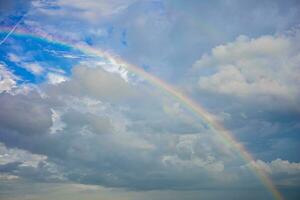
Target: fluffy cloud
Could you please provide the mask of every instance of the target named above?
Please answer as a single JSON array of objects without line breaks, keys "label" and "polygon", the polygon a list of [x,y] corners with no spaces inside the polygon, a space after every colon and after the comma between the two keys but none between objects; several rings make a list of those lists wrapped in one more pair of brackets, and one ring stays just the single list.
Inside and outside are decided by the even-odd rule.
[{"label": "fluffy cloud", "polygon": [[[72,76],[67,80],[56,85],[45,83],[40,85],[38,89],[33,88],[27,92],[8,94],[3,92],[0,96],[0,102],[2,106],[0,118],[1,141],[6,144],[9,152],[16,148],[34,155],[44,156],[42,160],[37,160],[36,167],[25,167],[24,161],[18,157],[15,161],[11,161],[3,166],[5,175],[12,175],[24,178],[35,176],[39,181],[55,180],[59,181],[64,180],[81,183],[143,190],[154,189],[176,189],[213,187],[223,181],[233,184],[230,172],[224,179],[225,165],[229,162],[238,160],[232,152],[221,145],[217,137],[203,126],[195,127],[188,131],[184,129],[177,130],[171,122],[177,121],[180,126],[187,127],[196,121],[171,99],[161,95],[150,86],[141,82],[137,85],[125,81],[119,74],[107,72],[98,67],[77,66],[73,70]],[[128,98],[134,98],[136,103],[132,103]],[[153,124],[153,117],[160,119]],[[173,112],[181,114],[178,119]],[[205,178],[205,182],[200,181],[199,177]]]},{"label": "fluffy cloud", "polygon": [[225,184],[229,187],[238,187],[241,182],[248,179],[246,175],[237,176],[235,171],[240,165],[240,160],[235,153],[225,147],[220,140],[204,123],[190,115],[180,104],[144,82],[133,83],[130,79],[124,79],[124,74],[107,71],[108,65],[89,62],[92,67],[81,65],[73,68],[71,77],[62,82],[54,84],[44,83],[25,92],[1,93],[0,102],[3,107],[0,113],[0,122],[1,140],[7,147],[8,151],[16,148],[34,155],[41,155],[44,159],[36,161],[35,167],[27,166],[25,162],[19,158],[2,166],[3,177],[15,176],[28,179],[33,175],[39,181],[65,181],[114,187],[122,187],[138,190],[163,189],[186,189],[215,188]]},{"label": "fluffy cloud", "polygon": [[126,83],[126,81],[117,74],[108,72],[99,67],[95,68],[87,67],[83,66],[79,66],[72,69],[73,76],[71,80],[67,81],[62,81],[56,86],[51,87],[51,86],[47,88],[49,93],[56,93],[58,89],[60,93],[66,92],[67,94],[79,97],[87,96],[103,100],[108,100],[112,101],[116,100],[121,99],[122,101],[130,97],[135,95],[136,91]]},{"label": "fluffy cloud", "polygon": [[300,30],[295,30],[290,33],[273,36],[262,36],[255,39],[251,39],[245,36],[240,36],[233,42],[213,48],[210,54],[206,54],[194,64],[194,69],[198,74],[198,79],[197,83],[199,89],[216,93],[229,95],[250,100],[269,102],[273,99],[281,102],[286,101],[294,107],[299,101],[300,94],[298,87],[300,83],[300,69],[298,64],[300,60],[300,49],[299,45],[300,37]]},{"label": "fluffy cloud", "polygon": [[39,163],[40,162],[46,160],[46,156],[44,156],[32,154],[26,151],[17,149],[10,149],[1,143],[0,144],[0,150],[1,154],[0,161],[0,165],[5,165],[11,163],[20,162],[22,165],[23,166],[37,167]]},{"label": "fluffy cloud", "polygon": [[[45,75],[46,82],[36,85],[18,86],[16,77],[5,68],[0,70],[0,140],[4,145],[0,145],[0,182],[21,179],[31,180],[30,186],[35,182],[60,181],[137,190],[178,190],[220,189],[235,188],[232,199],[240,198],[235,194],[239,188],[262,186],[238,156],[224,145],[223,140],[208,128],[207,124],[194,116],[178,102],[149,84],[142,81],[132,82],[131,73],[118,66],[100,59],[102,63],[88,60],[88,56],[60,50],[61,45],[34,45],[36,38],[31,38],[31,43],[14,40],[12,52],[5,61],[19,65],[38,77]],[[262,6],[247,0],[235,7],[232,0],[220,3],[201,1],[190,3],[175,1],[76,1],[64,0],[48,1],[33,1],[33,9],[26,16],[20,25],[28,31],[49,38],[64,38],[68,41],[81,41],[96,47],[109,48],[160,77],[169,77],[172,84],[181,81],[187,76],[182,76],[194,60],[206,50],[217,44],[223,43],[204,56],[195,64],[193,73],[196,77],[196,83],[184,80],[189,88],[198,85],[194,95],[196,101],[198,96],[219,116],[226,125],[260,160],[248,164],[257,166],[271,175],[275,184],[282,186],[299,186],[299,164],[279,159],[269,162],[261,161],[279,157],[278,152],[284,152],[282,158],[289,159],[289,151],[298,160],[299,143],[293,137],[298,132],[299,76],[299,31],[295,30],[290,33],[255,37],[262,33],[266,34],[298,22],[297,2],[285,2],[282,11],[277,1],[267,2]],[[283,111],[287,105],[294,110],[286,115],[265,112],[264,107],[277,105]],[[66,59],[83,60],[81,65],[73,68],[63,61],[48,57],[48,53]],[[277,145],[267,137],[277,132]],[[226,43],[240,33],[251,35],[238,37],[234,42]],[[34,47],[19,52],[22,45]],[[283,143],[282,135],[293,138]],[[72,68],[70,78],[68,73],[62,70]],[[223,199],[224,195],[218,195],[213,199]],[[262,107],[255,106],[255,101],[262,103]],[[43,67],[49,60],[51,67]],[[241,199],[249,195],[248,189]],[[88,186],[78,185],[79,190]]]},{"label": "fluffy cloud", "polygon": [[23,133],[27,135],[42,134],[52,125],[51,118],[51,112],[49,108],[43,101],[39,94],[35,93],[30,96],[21,94],[14,96],[15,95],[4,93],[6,94],[1,94],[0,99],[2,106],[0,112],[0,125],[2,129],[11,129],[11,128],[15,131]]},{"label": "fluffy cloud", "polygon": [[64,179],[62,175],[58,170],[55,164],[47,162],[47,156],[43,155],[33,154],[28,151],[16,148],[10,148],[6,147],[3,143],[0,143],[0,180],[11,181],[23,178],[25,178],[33,180],[46,181],[50,180],[55,181],[61,181]]},{"label": "fluffy cloud", "polygon": [[0,63],[0,93],[9,91],[16,86],[17,77],[7,69],[4,65]]},{"label": "fluffy cloud", "polygon": [[[298,139],[300,110],[299,109],[300,95],[299,91],[300,79],[299,57],[300,53],[299,38],[300,40],[300,31],[296,28],[281,34],[267,35],[255,38],[251,38],[244,36],[240,36],[232,42],[223,45],[219,45],[212,49],[210,53],[203,55],[194,65],[190,74],[191,80],[187,86],[196,98],[214,113],[251,152],[261,159],[272,159],[281,158],[297,160],[298,156],[294,152],[298,151]],[[272,148],[268,148],[266,144],[270,145]],[[284,141],[290,141],[289,145]],[[281,143],[285,145],[276,145]]]},{"label": "fluffy cloud", "polygon": [[290,161],[279,159],[277,159],[270,162],[265,162],[261,160],[258,160],[247,165],[254,166],[259,169],[260,169],[270,175],[278,185],[285,186],[298,186],[300,183],[300,176],[299,178],[300,172],[300,163],[292,162],[288,162]]},{"label": "fluffy cloud", "polygon": [[52,84],[58,84],[63,82],[67,80],[67,77],[64,76],[56,73],[48,73],[47,78],[49,83]]}]

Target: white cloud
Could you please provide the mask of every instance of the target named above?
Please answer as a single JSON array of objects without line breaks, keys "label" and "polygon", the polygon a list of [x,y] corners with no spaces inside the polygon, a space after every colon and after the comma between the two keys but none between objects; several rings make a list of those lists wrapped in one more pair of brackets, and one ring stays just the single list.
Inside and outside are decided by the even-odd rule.
[{"label": "white cloud", "polygon": [[28,178],[32,179],[41,180],[64,181],[65,179],[62,173],[61,174],[57,165],[53,163],[48,161],[48,157],[44,155],[32,153],[28,151],[17,148],[11,148],[7,147],[2,143],[0,143],[0,180],[13,181],[21,178],[24,179]]},{"label": "white cloud", "polygon": [[119,75],[127,82],[129,81],[128,72],[126,69],[114,63],[110,64],[110,65],[104,62],[100,63],[98,62],[97,64],[101,66],[104,70],[108,72],[117,74]]},{"label": "white cloud", "polygon": [[299,91],[300,79],[300,68],[299,64],[300,58],[300,48],[299,44],[300,38],[300,30],[295,30],[293,33],[284,35],[266,36],[262,36],[255,39],[251,39],[245,36],[240,36],[233,42],[213,48],[210,54],[206,54],[194,64],[193,72],[198,74],[197,84],[199,89],[213,92],[221,94],[233,95],[241,98],[254,98],[257,100],[267,99],[269,103],[271,98],[277,98],[282,99],[294,104],[299,100],[300,95]]},{"label": "white cloud", "polygon": [[34,74],[35,75],[40,75],[42,74],[44,70],[39,64],[35,63],[21,63],[21,65],[20,66],[24,68],[28,71]]},{"label": "white cloud", "polygon": [[223,172],[224,168],[224,163],[223,165],[222,161],[216,161],[214,157],[210,157],[210,160],[205,160],[195,156],[192,156],[191,159],[185,160],[186,159],[181,159],[176,155],[165,155],[167,156],[163,156],[162,161],[167,167],[178,168],[182,168],[185,170],[189,170],[197,168],[202,170],[206,170],[211,172]]},{"label": "white cloud", "polygon": [[25,62],[24,59],[23,59],[19,56],[15,54],[11,53],[9,53],[8,56],[9,60],[12,62],[19,64],[19,66],[25,69],[29,72],[30,72],[35,75],[41,75],[44,70],[38,63],[30,62]]},{"label": "white cloud", "polygon": [[21,61],[20,57],[15,54],[11,53],[9,53],[8,56],[9,60],[13,62],[17,62],[15,63],[20,62],[21,62]]},{"label": "white cloud", "polygon": [[53,134],[57,133],[58,131],[62,131],[65,127],[66,126],[64,122],[61,119],[61,114],[60,112],[53,109],[51,109],[52,115],[52,126],[50,128],[50,133]]},{"label": "white cloud", "polygon": [[[45,69],[54,72],[47,75],[48,81],[39,88],[46,95],[41,98],[32,91],[0,99],[3,108],[0,123],[1,139],[7,144],[32,151],[34,155],[44,154],[62,168],[69,180],[80,183],[96,184],[111,187],[125,187],[136,190],[141,189],[169,189],[176,188],[180,189],[203,188],[220,186],[220,179],[226,176],[234,176],[237,165],[230,151],[207,130],[207,125],[201,127],[201,132],[197,127],[188,132],[187,127],[202,123],[172,99],[163,105],[162,99],[170,96],[155,91],[154,87],[145,87],[138,95],[143,97],[132,96],[133,87],[142,85],[133,85],[127,71],[117,65],[105,63],[98,63],[104,70],[98,68],[92,69],[85,66],[75,67],[70,79],[66,80],[60,71]],[[294,84],[288,88],[286,78],[290,76],[293,80],[297,80],[297,73],[288,73],[278,63],[287,61],[288,66],[295,66],[299,61],[293,53],[298,51],[289,50],[299,43],[289,41],[295,36],[265,36],[252,40],[243,36],[232,43],[216,47],[210,55],[205,56],[196,64],[200,74],[200,89],[219,93],[234,95],[242,98],[262,94],[291,98],[296,94]],[[184,12],[165,8],[165,3],[153,5],[149,9],[140,5],[128,15],[121,15],[122,21],[113,23],[115,32],[119,32],[115,27],[120,26],[128,31],[128,49],[132,50],[131,60],[135,63],[149,64],[149,71],[159,74],[167,68],[161,67],[163,63],[178,74],[178,66],[186,66],[187,61],[183,61],[193,53],[192,58],[204,43],[200,34],[210,34],[210,32],[193,31],[199,21],[198,14],[188,13],[190,20],[184,20]],[[31,30],[38,35],[45,35],[50,30],[48,35],[65,35],[71,42],[79,34],[86,36],[86,24],[76,21],[80,19],[96,23],[106,17],[111,17],[126,10],[126,1],[85,1],[57,0],[59,8],[49,9],[43,8],[47,19],[43,20],[39,15],[34,16],[29,13],[29,18],[25,25],[36,28]],[[277,170],[279,174],[289,168],[290,174],[297,174],[298,167],[292,167],[288,161],[278,161],[276,165],[262,161],[256,161],[260,166],[270,173]],[[34,166],[36,169],[39,163],[37,158],[23,160],[18,158],[14,159],[14,154],[10,153],[1,161],[9,163],[22,161],[24,167]],[[230,111],[222,110],[221,115],[224,121],[235,118]],[[92,33],[104,38],[110,34],[104,26],[102,31]],[[43,72],[36,66],[27,66],[29,70],[38,75]],[[212,71],[206,78],[201,72],[207,70],[206,65]],[[67,35],[63,27],[71,28],[75,26],[77,31],[69,31]],[[219,179],[211,185],[210,178],[216,174]],[[28,24],[33,17],[37,17],[38,24]],[[9,56],[13,62],[23,62],[15,56]],[[74,59],[74,56],[57,52],[63,56]],[[237,183],[227,181],[225,185],[229,187]],[[237,178],[242,182],[248,184],[242,176]],[[133,97],[130,101],[125,101],[128,96]],[[178,122],[186,121],[186,127]],[[159,66],[153,71],[151,65]],[[239,66],[246,66],[244,72]],[[172,58],[174,62],[164,62]],[[173,26],[173,21],[180,25]],[[96,25],[94,30],[101,30]],[[53,133],[62,133],[49,135],[49,131]],[[118,34],[116,41],[120,42]],[[45,178],[49,175],[42,173]],[[41,27],[46,30],[39,31]],[[264,66],[276,66],[269,68]]]},{"label": "white cloud", "polygon": [[7,69],[4,65],[0,63],[0,93],[4,92],[5,91],[9,91],[16,86],[17,77]]},{"label": "white cloud", "polygon": [[287,161],[289,160],[287,160],[277,159],[270,162],[266,162],[261,160],[257,160],[252,162],[247,165],[250,166],[254,166],[254,168],[257,168],[269,174],[274,180],[277,184],[282,185],[287,185],[285,186],[292,185],[298,185],[300,182],[300,163]]},{"label": "white cloud", "polygon": [[73,67],[73,76],[71,80],[63,82],[56,87],[53,87],[53,89],[58,90],[63,93],[63,91],[68,92],[71,96],[72,92],[75,96],[87,96],[98,99],[103,100],[103,99],[108,100],[108,99],[113,100],[124,100],[129,97],[134,96],[135,92],[134,88],[130,87],[130,84],[128,83],[122,78],[117,74],[108,72],[100,68],[92,68],[84,66]]},{"label": "white cloud", "polygon": [[63,82],[67,80],[68,80],[68,78],[62,75],[55,73],[51,73],[51,72],[47,74],[47,78],[49,83],[52,84],[58,84]]},{"label": "white cloud", "polygon": [[117,63],[116,63],[114,59],[109,59],[111,60],[102,59],[104,60],[98,61],[94,60],[90,61],[83,60],[81,63],[81,66],[88,66],[91,68],[98,68],[100,67],[105,71],[110,73],[119,75],[121,78],[127,82],[131,81],[132,84],[133,80],[130,80],[129,71],[124,67]]},{"label": "white cloud", "polygon": [[[184,127],[178,134],[174,128],[174,121],[185,121],[193,123],[199,122],[183,115],[188,115],[183,107],[171,100],[164,100],[154,91],[153,87],[146,84],[139,96],[132,96],[133,91],[141,85],[132,85],[131,82],[127,82],[118,74],[108,72],[98,67],[93,68],[84,66],[74,67],[71,79],[55,85],[47,83],[41,85],[39,89],[45,94],[42,98],[33,88],[29,93],[12,95],[1,95],[0,102],[5,108],[1,114],[0,127],[3,134],[3,140],[13,146],[33,151],[33,155],[46,154],[45,160],[40,160],[34,157],[21,162],[20,168],[33,168],[37,171],[41,170],[41,176],[32,172],[30,176],[36,176],[42,180],[54,179],[58,180],[67,179],[73,182],[95,184],[112,187],[124,187],[134,189],[162,189],[161,185],[165,183],[165,188],[190,188],[213,187],[223,182],[231,186],[236,184],[231,166],[236,166],[236,155],[222,144],[219,138],[203,126],[200,131],[195,128],[192,134],[186,132]],[[19,157],[12,160],[6,160],[14,157],[12,152],[2,162],[10,163],[20,161]],[[151,128],[153,121],[161,123],[159,128]],[[127,96],[136,97],[133,101],[126,101]],[[29,177],[25,174],[12,174],[22,177]],[[53,168],[47,161],[54,162]],[[243,176],[237,178],[243,181]],[[201,181],[205,178],[206,182]]]},{"label": "white cloud", "polygon": [[216,147],[214,143],[216,142],[214,136],[205,136],[201,134],[187,134],[185,135],[179,135],[174,145],[173,154],[167,154],[162,157],[162,162],[165,166],[180,169],[187,170],[200,171],[204,172],[205,171],[211,175],[218,173],[224,172],[224,164],[222,159],[216,158],[220,156],[218,151],[222,151],[222,147]]},{"label": "white cloud", "polygon": [[[28,93],[12,95],[1,95],[0,101],[5,107],[0,122],[0,128],[3,133],[4,142],[19,141],[18,143],[12,142],[11,146],[30,150],[35,155],[45,154],[47,159],[40,162],[35,157],[35,163],[22,161],[23,169],[32,166],[37,166],[36,171],[44,169],[47,173],[33,174],[42,180],[52,179],[55,174],[55,180],[60,180],[64,177],[73,182],[95,184],[113,187],[124,187],[137,189],[158,188],[161,182],[173,179],[170,187],[181,187],[181,181],[186,180],[188,185],[204,176],[213,181],[215,174],[224,173],[225,165],[219,155],[224,154],[222,148],[213,136],[201,137],[197,134],[181,135],[171,132],[174,120],[182,121],[175,118],[178,114],[182,115],[185,111],[177,104],[173,105],[175,114],[167,114],[162,110],[163,106],[160,97],[153,96],[153,86],[142,88],[150,95],[137,94],[134,102],[127,101],[125,97],[130,96],[139,85],[132,85],[117,74],[108,72],[100,68],[92,68],[79,66],[74,68],[70,79],[60,84],[55,85],[46,83],[39,88],[45,94],[42,99],[34,89]],[[153,116],[155,121],[167,120],[167,124],[161,123],[162,128],[147,128],[153,125],[146,123],[142,127],[138,122],[153,121]],[[63,169],[61,174],[57,172],[46,164],[50,160]],[[153,174],[159,173],[164,176],[155,176],[153,182],[148,183],[146,180],[153,178]],[[29,175],[25,174],[12,174],[25,178]],[[21,159],[17,158],[6,162],[10,163]],[[135,182],[140,181],[144,183],[136,186]],[[159,106],[152,106],[153,102],[158,102]],[[14,158],[10,153],[6,158]],[[183,174],[177,177],[179,170]],[[200,176],[190,176],[196,173]],[[46,134],[50,132],[59,134]],[[148,115],[154,115],[148,119]],[[204,185],[208,183],[198,183]]]},{"label": "white cloud", "polygon": [[269,173],[270,174],[277,174],[284,173],[292,175],[300,175],[300,163],[293,162],[289,162],[288,160],[277,159],[270,162],[266,162],[259,160],[256,161],[251,163],[251,165],[255,165],[256,167],[261,169]]},{"label": "white cloud", "polygon": [[21,177],[15,176],[17,175],[12,175],[4,173],[0,173],[0,180],[4,181],[2,180],[6,181],[10,181],[19,179]]},{"label": "white cloud", "polygon": [[19,166],[26,167],[30,167],[37,168],[39,163],[46,160],[47,158],[47,156],[34,154],[30,153],[30,152],[15,148],[8,148],[2,143],[0,143],[0,165],[5,165],[11,163],[17,162],[21,162],[21,165]]}]

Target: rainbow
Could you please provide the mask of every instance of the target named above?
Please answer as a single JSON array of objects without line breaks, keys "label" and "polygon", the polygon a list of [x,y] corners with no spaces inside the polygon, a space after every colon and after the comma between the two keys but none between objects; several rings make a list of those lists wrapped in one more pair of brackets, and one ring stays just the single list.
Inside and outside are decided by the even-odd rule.
[{"label": "rainbow", "polygon": [[[52,36],[44,32],[40,31],[32,33],[25,29],[17,30],[13,33],[11,31],[11,29],[5,28],[1,28],[0,33],[11,34],[18,36],[31,37],[43,40],[48,42],[57,44],[76,49],[88,55],[91,55],[107,59],[109,61],[113,64],[120,66],[133,73],[141,77],[155,86],[177,100],[189,110],[198,116],[207,123],[208,127],[215,131],[225,144],[235,150],[240,157],[247,163],[255,162],[253,156],[247,151],[243,145],[239,143],[229,131],[218,121],[214,115],[205,110],[203,106],[173,86],[153,75],[147,72],[140,67],[132,64],[125,61],[119,57],[109,52],[84,44],[76,42],[68,41],[67,40]],[[261,169],[255,165],[249,166],[251,170],[260,180],[265,186],[271,194],[275,200],[284,200],[284,198],[275,186],[269,176]]]}]

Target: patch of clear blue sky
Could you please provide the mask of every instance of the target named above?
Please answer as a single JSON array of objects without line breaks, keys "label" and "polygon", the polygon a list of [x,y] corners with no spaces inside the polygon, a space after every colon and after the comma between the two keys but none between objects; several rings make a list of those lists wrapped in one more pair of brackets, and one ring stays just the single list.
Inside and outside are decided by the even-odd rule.
[{"label": "patch of clear blue sky", "polygon": [[[70,47],[56,43],[49,42],[45,40],[29,36],[21,35],[16,35],[12,34],[7,40],[0,48],[0,58],[3,63],[16,75],[22,79],[18,82],[40,83],[46,79],[46,75],[50,70],[63,70],[65,76],[70,76],[71,72],[73,66],[80,62],[82,53],[79,51]],[[43,68],[44,72],[39,75],[36,75],[29,71],[25,69],[23,65],[32,63],[36,64]],[[19,62],[14,62],[10,60],[9,55],[14,54],[22,60]],[[0,38],[4,38],[7,33],[4,32],[0,33]],[[74,57],[63,56],[65,55],[71,55]]]}]

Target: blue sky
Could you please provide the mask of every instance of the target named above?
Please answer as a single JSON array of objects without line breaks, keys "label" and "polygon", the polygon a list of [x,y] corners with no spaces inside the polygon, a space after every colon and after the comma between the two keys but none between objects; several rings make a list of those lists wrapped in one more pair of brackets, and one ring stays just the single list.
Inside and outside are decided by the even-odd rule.
[{"label": "blue sky", "polygon": [[[248,167],[256,167],[267,175],[287,200],[299,199],[300,179],[300,106],[300,33],[299,24],[300,6],[298,0],[280,1],[242,1],[230,0],[222,1],[98,0],[27,0],[0,0],[0,198],[12,200],[27,199],[210,199],[273,199],[268,190]],[[105,51],[139,67],[176,88],[202,106],[210,113],[254,156],[252,161],[241,159],[236,150],[225,145],[219,135],[207,125],[204,119],[192,113],[186,106],[166,92],[139,76],[106,58],[94,56],[71,47],[78,44]],[[7,33],[17,25],[12,35]]]}]

